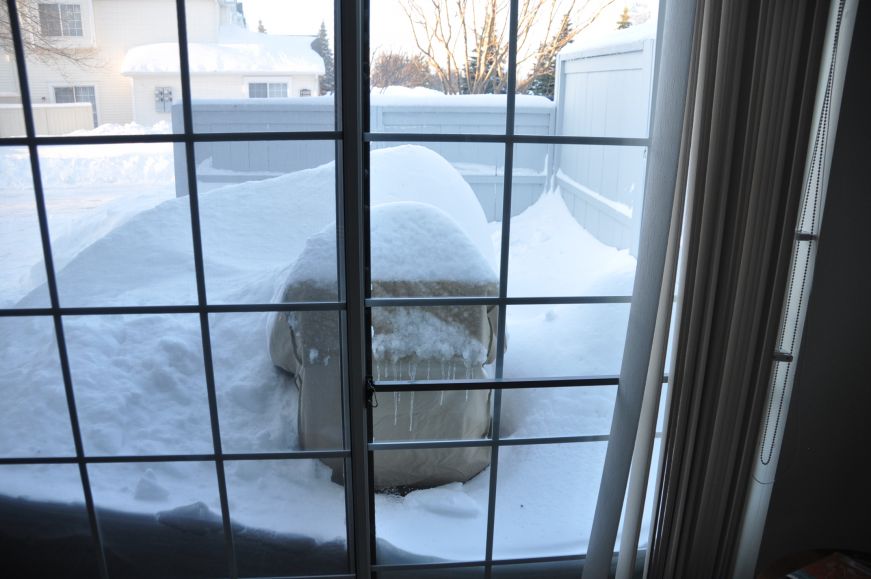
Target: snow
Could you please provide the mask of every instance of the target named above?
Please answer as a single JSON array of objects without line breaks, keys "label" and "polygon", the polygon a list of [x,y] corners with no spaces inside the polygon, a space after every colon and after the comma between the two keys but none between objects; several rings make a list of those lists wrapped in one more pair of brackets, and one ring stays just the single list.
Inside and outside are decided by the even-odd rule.
[{"label": "snow", "polygon": [[[480,108],[505,108],[507,104],[507,96],[502,94],[446,95],[437,91],[430,93],[421,92],[415,93],[418,89],[411,89],[412,92],[393,90],[400,87],[392,87],[382,94],[381,89],[373,89],[370,100],[371,106],[418,107],[432,107],[472,110]],[[540,96],[518,94],[515,98],[517,110],[536,109],[552,109],[556,106],[550,99]]]},{"label": "snow", "polygon": [[[41,148],[62,305],[126,305],[196,303],[188,198],[175,198],[170,144]],[[197,315],[67,316],[63,318],[85,451],[92,455],[212,452],[199,323]],[[208,296],[211,303],[266,303],[308,242],[334,254],[334,166],[330,164],[266,180],[223,187],[201,194],[200,207]],[[606,443],[509,447],[501,448],[494,549],[495,557],[561,555],[586,549]],[[379,243],[391,244],[400,229],[423,238],[434,233],[417,220],[425,212],[473,234],[459,241],[470,279],[493,279],[499,224],[487,225],[470,189],[450,164],[423,147],[406,146],[372,152],[373,214],[374,274],[415,275],[403,259],[380,261]],[[209,316],[222,442],[225,453],[297,450],[297,389],[289,376],[272,365],[264,340],[266,313],[228,313]],[[0,318],[0,456],[70,456],[74,453],[51,317]],[[574,222],[558,194],[549,193],[511,222],[510,287],[511,295],[631,294],[634,259],[597,241]],[[614,372],[621,357],[628,304],[600,306],[518,306],[509,308],[505,377]],[[330,469],[317,460],[226,462],[233,522],[281,533],[300,533],[319,541],[345,540],[344,489],[330,480]],[[400,549],[424,558],[483,559],[490,468],[470,481],[398,495],[376,495],[377,531],[383,558]],[[89,465],[98,506],[158,515],[167,521],[215,521],[220,512],[213,464],[193,462]],[[41,268],[38,234],[34,236],[26,151],[6,148],[0,154],[3,266],[2,302],[11,307],[45,306],[47,293],[34,272]],[[615,395],[613,386],[504,392],[502,437],[608,433]],[[82,503],[77,471],[67,465],[4,467],[0,493],[42,500]],[[426,269],[429,275],[458,274],[450,256],[443,255]],[[319,276],[334,280],[334,265],[325,261]]]},{"label": "snow", "polygon": [[[188,43],[189,66],[191,74],[324,74],[324,61],[311,47],[314,36],[285,36],[262,34],[239,30],[231,33],[225,30],[216,43]],[[178,44],[170,42],[137,46],[127,50],[121,69],[122,74],[128,75],[151,74],[179,74]]]},{"label": "snow", "polygon": [[655,39],[657,32],[657,19],[655,15],[640,24],[634,25],[624,29],[612,30],[601,30],[594,34],[580,35],[577,40],[567,45],[559,54],[560,58],[571,56],[599,56],[616,52],[624,52],[629,45]]},{"label": "snow", "polygon": [[435,97],[446,96],[443,92],[437,90],[424,87],[409,87],[392,85],[387,87],[373,87],[370,94],[374,96],[399,97]]}]

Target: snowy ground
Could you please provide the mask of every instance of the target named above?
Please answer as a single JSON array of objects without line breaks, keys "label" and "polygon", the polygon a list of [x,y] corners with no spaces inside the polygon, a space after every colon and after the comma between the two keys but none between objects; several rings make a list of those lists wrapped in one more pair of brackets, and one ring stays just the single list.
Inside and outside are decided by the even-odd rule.
[{"label": "snowy ground", "polygon": [[[187,198],[175,198],[171,144],[43,148],[40,152],[62,306],[172,304],[197,302]],[[85,449],[91,455],[207,453],[212,450],[198,317],[191,315],[66,317],[65,330]],[[333,167],[329,165],[260,182],[228,186],[203,193],[200,206],[208,298],[213,303],[267,303],[307,238],[334,220]],[[605,443],[504,447],[500,452],[494,556],[498,558],[578,553],[586,549],[605,452]],[[270,363],[265,340],[265,313],[215,314],[210,323],[224,452],[261,452],[297,449],[297,391],[290,378]],[[509,295],[630,295],[635,264],[631,255],[600,244],[573,220],[558,194],[550,193],[511,221]],[[0,456],[74,456],[51,319],[0,317]],[[505,377],[616,373],[619,369],[629,305],[520,306],[509,308]],[[330,481],[330,469],[315,460],[227,463],[231,516],[241,524],[331,540],[345,537],[343,488]],[[423,557],[478,560],[484,556],[489,474],[489,468],[471,480],[399,496],[376,496],[377,534],[384,542]],[[34,307],[48,304],[25,150],[0,149],[0,307]],[[213,465],[194,462],[96,465],[89,466],[97,506],[152,514],[200,501],[215,513],[220,512]],[[505,392],[503,400],[502,437],[608,434],[614,401],[614,387]],[[439,189],[460,176],[407,147],[373,153],[373,175],[404,175],[382,185],[385,199],[398,195],[435,199]],[[46,500],[82,502],[78,473],[73,466],[2,467],[0,493]],[[495,257],[501,225],[492,222],[488,227]]]}]

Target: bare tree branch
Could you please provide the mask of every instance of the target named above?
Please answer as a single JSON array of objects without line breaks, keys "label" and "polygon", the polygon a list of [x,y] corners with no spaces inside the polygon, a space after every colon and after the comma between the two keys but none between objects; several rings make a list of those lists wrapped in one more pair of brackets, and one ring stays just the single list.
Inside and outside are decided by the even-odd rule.
[{"label": "bare tree branch", "polygon": [[[509,51],[509,0],[400,0],[417,48],[439,80],[445,93],[503,93],[507,91]],[[518,70],[528,71],[527,77],[517,79],[517,90],[522,93],[535,78],[545,73],[544,68],[551,66],[557,53],[591,25],[614,0],[579,0],[550,0],[519,0],[516,36]]]},{"label": "bare tree branch", "polygon": [[[17,3],[19,24],[26,57],[45,64],[54,66],[60,69],[67,68],[71,66],[82,67],[93,67],[98,65],[94,59],[96,52],[94,48],[72,46],[66,37],[49,35],[40,22],[38,4],[33,0],[19,0]],[[9,10],[6,2],[0,2],[0,51],[10,55],[14,53]]]}]

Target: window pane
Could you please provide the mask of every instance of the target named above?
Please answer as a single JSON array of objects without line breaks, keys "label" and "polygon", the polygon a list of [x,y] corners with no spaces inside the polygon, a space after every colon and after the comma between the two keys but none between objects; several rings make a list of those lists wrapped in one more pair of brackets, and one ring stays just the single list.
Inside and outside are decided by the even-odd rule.
[{"label": "window pane", "polygon": [[330,481],[331,471],[321,461],[298,459],[277,461],[232,461],[225,463],[231,517],[239,577],[305,575],[323,573],[348,573],[345,489],[341,484]]},{"label": "window pane", "polygon": [[[205,268],[209,301],[213,303],[268,303],[274,301],[335,301],[337,297],[335,147],[333,141],[243,141],[197,143],[195,149]],[[184,194],[185,188],[182,183],[177,193]]]},{"label": "window pane", "polygon": [[75,98],[75,94],[74,87],[55,87],[54,90],[56,103],[72,103],[76,102]]},{"label": "window pane", "polygon": [[[370,117],[371,131],[392,133],[485,134],[505,134],[506,126],[509,1],[474,0],[462,3],[389,0],[373,0],[370,9],[370,79],[372,90]],[[544,114],[542,122],[549,122]]]},{"label": "window pane", "polygon": [[532,378],[578,376],[615,375],[619,374],[624,349],[630,304],[613,304],[518,306],[509,306],[507,313],[507,339],[504,372],[505,378]]},{"label": "window pane", "polygon": [[[489,438],[492,390],[450,390],[430,392],[379,393],[378,398],[378,407],[373,410],[373,439],[378,442],[422,440],[478,440]],[[418,368],[419,379],[425,379],[423,374],[426,363]],[[439,365],[450,373],[450,365]]]},{"label": "window pane", "polygon": [[63,36],[82,36],[83,31],[82,26],[81,7],[77,4],[59,4],[61,21],[61,27]]},{"label": "window pane", "polygon": [[267,87],[266,83],[249,83],[249,98],[267,98]]},{"label": "window pane", "polygon": [[338,312],[294,312],[215,314],[210,317],[211,338],[223,447],[226,452],[260,452],[301,450],[335,450],[344,448],[342,407],[341,356]]},{"label": "window pane", "polygon": [[199,320],[196,315],[170,315],[84,316],[64,318],[70,365],[85,450],[89,455],[110,455],[208,453],[213,452],[209,410],[203,363]]},{"label": "window pane", "polygon": [[[512,193],[512,219],[509,264],[509,296],[559,296],[580,295],[631,296],[633,286],[643,192],[646,150],[641,147],[564,146],[556,145],[516,145]],[[532,176],[542,174],[545,187],[531,185]]]},{"label": "window pane", "polygon": [[53,317],[40,317],[0,318],[0,398],[3,402],[0,406],[0,456],[7,457],[59,456],[74,456],[75,452],[64,385],[56,343]]},{"label": "window pane", "polygon": [[150,144],[55,146],[40,147],[39,151],[60,300],[63,306],[113,306],[183,304],[196,303],[196,282],[188,196],[177,197],[176,183],[186,184],[184,158],[175,163],[172,143]]},{"label": "window pane", "polygon": [[374,308],[372,312],[372,351],[375,380],[444,380],[493,378],[491,369],[487,367],[496,358],[496,336],[498,328],[498,309],[494,306],[392,306]]},{"label": "window pane", "polygon": [[59,4],[38,4],[40,31],[43,36],[61,36],[61,22]]},{"label": "window pane", "polygon": [[269,83],[269,98],[287,98],[287,83]]},{"label": "window pane", "polygon": [[593,387],[567,387],[503,390],[501,407],[500,437],[505,438],[547,437],[556,436],[593,436],[609,434],[616,395],[617,386],[597,386]]},{"label": "window pane", "polygon": [[[83,3],[40,4],[40,20],[48,6],[53,14],[50,18],[51,35],[32,30],[37,24],[23,18],[24,46],[36,134],[47,136],[74,134],[79,137],[111,135],[170,133],[175,126],[180,133],[183,118],[181,107],[173,114],[170,110],[159,111],[153,106],[155,87],[171,87],[180,98],[181,91],[176,10],[174,2],[159,2],[153,5],[140,2],[87,2],[88,9],[82,10]],[[204,27],[217,29],[218,22],[205,20],[199,24]],[[93,110],[70,103],[91,102]],[[4,92],[4,75],[0,72],[0,93]]]},{"label": "window pane", "polygon": [[374,297],[481,296],[498,296],[498,262],[499,229],[489,224],[501,206],[503,183],[504,146],[499,144],[457,143],[429,143],[406,145],[381,144],[371,153],[371,259]]},{"label": "window pane", "polygon": [[30,158],[28,150],[22,147],[1,147],[0,152],[0,307],[47,307],[50,302],[45,283],[46,279],[40,230],[33,188]]},{"label": "window pane", "polygon": [[148,463],[93,464],[88,466],[95,504],[110,576],[117,577],[143,576],[150,577],[205,577],[226,576],[228,571],[224,547],[224,538],[215,467],[213,462],[181,462],[167,463]]},{"label": "window pane", "polygon": [[[556,1],[550,14],[543,14],[538,3],[531,0],[520,0],[518,23],[517,87],[518,95],[515,128],[516,134],[619,137],[645,138],[648,132],[655,46],[657,4],[592,2],[579,3]],[[554,112],[553,123],[547,132],[535,119],[545,108]]]},{"label": "window pane", "polygon": [[85,507],[79,470],[76,465],[0,465],[0,534],[3,538],[4,565],[15,575],[23,574],[33,577],[99,577],[95,545],[92,541],[87,513]]},{"label": "window pane", "polygon": [[[191,75],[193,130],[198,133],[335,131],[335,57],[334,0],[262,0],[244,3],[214,3],[188,0],[185,4],[188,26],[188,47]],[[302,99],[298,96],[303,89],[310,91],[313,98]]]},{"label": "window pane", "polygon": [[[466,482],[456,482],[433,488],[414,489],[416,485],[388,488],[375,496],[375,511],[378,564],[403,564],[436,560],[476,561],[484,558],[489,488],[489,469],[485,468]],[[415,466],[438,465],[447,449],[415,450],[412,456],[406,451],[375,451],[374,456],[374,469],[385,474],[392,470],[401,475],[401,467],[413,458]],[[381,482],[389,485],[392,479],[386,477],[381,481],[376,477],[376,486]],[[478,449],[461,449],[471,455]]]},{"label": "window pane", "polygon": [[579,554],[586,552],[599,489],[607,443],[580,443],[514,446],[500,448],[497,488],[494,540],[494,558],[515,558]]}]

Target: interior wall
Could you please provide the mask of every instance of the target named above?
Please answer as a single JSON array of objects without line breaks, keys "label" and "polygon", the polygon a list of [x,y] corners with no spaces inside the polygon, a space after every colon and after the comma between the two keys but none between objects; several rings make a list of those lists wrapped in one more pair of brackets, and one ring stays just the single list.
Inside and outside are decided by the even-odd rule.
[{"label": "interior wall", "polygon": [[871,2],[860,2],[846,77],[841,112],[811,294],[779,466],[768,513],[757,568],[763,570],[776,561],[797,552],[815,549],[844,549],[871,553],[871,378],[871,73]]}]

